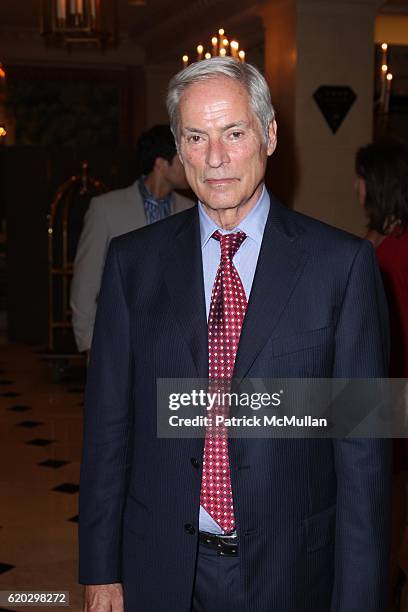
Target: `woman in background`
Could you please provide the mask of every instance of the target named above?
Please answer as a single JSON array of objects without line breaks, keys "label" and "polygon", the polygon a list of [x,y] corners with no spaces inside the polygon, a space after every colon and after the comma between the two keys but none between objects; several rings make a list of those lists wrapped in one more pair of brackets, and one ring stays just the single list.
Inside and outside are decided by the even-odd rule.
[{"label": "woman in background", "polygon": [[[408,146],[396,143],[373,143],[361,148],[357,153],[355,166],[357,177],[356,187],[361,205],[363,205],[368,218],[368,231],[366,236],[374,245],[382,275],[389,306],[391,341],[390,370],[389,375],[393,378],[408,378]],[[395,594],[401,574],[401,550],[407,519],[408,447],[408,440],[395,439],[393,449],[393,538],[391,556],[391,574],[392,586]],[[408,570],[405,566],[405,577]]]}]

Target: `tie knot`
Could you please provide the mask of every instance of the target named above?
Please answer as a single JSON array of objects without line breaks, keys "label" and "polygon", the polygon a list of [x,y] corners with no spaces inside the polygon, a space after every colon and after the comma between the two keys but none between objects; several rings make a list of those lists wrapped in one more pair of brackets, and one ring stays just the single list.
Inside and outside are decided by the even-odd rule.
[{"label": "tie knot", "polygon": [[245,239],[247,235],[241,231],[225,234],[221,234],[218,230],[211,236],[220,242],[221,252],[221,260],[229,260],[231,261]]}]

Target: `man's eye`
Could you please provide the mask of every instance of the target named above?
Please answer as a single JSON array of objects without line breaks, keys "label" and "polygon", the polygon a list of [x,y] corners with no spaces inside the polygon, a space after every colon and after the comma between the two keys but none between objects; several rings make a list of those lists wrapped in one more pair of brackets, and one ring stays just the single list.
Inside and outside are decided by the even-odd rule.
[{"label": "man's eye", "polygon": [[231,135],[232,139],[236,140],[241,138],[244,135],[242,131],[235,131],[231,133]]},{"label": "man's eye", "polygon": [[190,135],[187,140],[190,142],[196,143],[200,142],[201,138],[201,136],[197,135]]}]

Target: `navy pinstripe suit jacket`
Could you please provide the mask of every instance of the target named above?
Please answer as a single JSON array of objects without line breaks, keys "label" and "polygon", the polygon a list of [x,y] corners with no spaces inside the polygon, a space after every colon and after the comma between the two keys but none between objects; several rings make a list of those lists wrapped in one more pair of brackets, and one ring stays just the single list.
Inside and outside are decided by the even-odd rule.
[{"label": "navy pinstripe suit jacket", "polygon": [[[203,440],[159,439],[156,434],[156,378],[206,378],[208,369],[207,336],[198,212],[196,208],[112,240],[109,251],[99,301],[87,384],[83,457],[80,490],[80,581],[85,584],[123,583],[126,612],[189,612],[192,593],[197,540],[201,472],[193,460],[202,458]],[[241,573],[247,612],[381,612],[386,609],[389,540],[390,454],[389,441],[352,439],[230,439],[231,475],[240,545]],[[388,344],[387,312],[380,278],[371,244],[285,208],[271,197],[271,205],[234,370],[237,377],[382,377],[387,375]]]}]

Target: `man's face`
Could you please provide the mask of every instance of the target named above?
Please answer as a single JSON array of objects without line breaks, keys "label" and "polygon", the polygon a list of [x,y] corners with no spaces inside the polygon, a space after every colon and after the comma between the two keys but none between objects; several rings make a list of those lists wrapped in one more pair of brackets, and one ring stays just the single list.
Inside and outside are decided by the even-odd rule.
[{"label": "man's face", "polygon": [[255,204],[259,196],[265,173],[267,157],[273,153],[276,145],[276,122],[271,122],[269,129],[269,141],[265,143],[259,120],[251,107],[249,97],[244,87],[236,81],[226,77],[216,78],[190,85],[182,95],[179,108],[180,118],[179,145],[179,153],[185,169],[188,183],[199,199],[210,209],[218,211],[228,209],[242,207],[248,212]]},{"label": "man's face", "polygon": [[174,189],[179,189],[183,190],[188,189],[189,186],[187,182],[186,177],[185,171],[183,166],[177,153],[173,158],[171,162],[164,161],[163,170],[164,175],[170,186],[172,191]]}]

